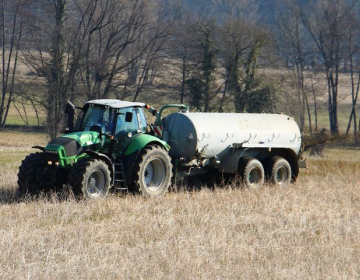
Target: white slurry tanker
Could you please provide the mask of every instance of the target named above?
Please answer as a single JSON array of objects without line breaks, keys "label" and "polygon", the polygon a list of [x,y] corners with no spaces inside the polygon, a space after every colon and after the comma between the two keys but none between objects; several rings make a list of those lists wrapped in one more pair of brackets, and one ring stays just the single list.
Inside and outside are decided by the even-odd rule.
[{"label": "white slurry tanker", "polygon": [[[286,185],[295,180],[299,173],[299,160],[301,155],[302,137],[298,126],[292,117],[281,114],[194,113],[190,113],[187,106],[180,104],[167,104],[158,111],[146,104],[109,99],[87,101],[81,109],[81,117],[74,128],[73,121],[75,107],[69,102],[67,106],[68,120],[67,132],[43,147],[36,146],[41,152],[31,154],[25,158],[20,167],[18,177],[19,189],[21,193],[35,193],[52,188],[60,188],[65,184],[71,186],[75,194],[86,199],[95,199],[105,197],[111,188],[143,193],[147,198],[164,194],[172,183],[181,178],[201,174],[238,174],[247,188],[260,188],[266,180],[275,185]],[[144,112],[144,108],[156,117],[154,124],[148,124]],[[162,117],[163,111],[169,108],[177,108],[179,112]]]},{"label": "white slurry tanker", "polygon": [[299,128],[294,119],[282,114],[247,114],[225,113],[177,113],[168,115],[163,121],[163,138],[171,147],[169,153],[175,163],[186,176],[207,172],[214,169],[221,173],[239,174],[247,187],[260,187],[267,178],[272,184],[288,184],[291,180],[295,180],[299,172],[299,161],[302,138]]}]

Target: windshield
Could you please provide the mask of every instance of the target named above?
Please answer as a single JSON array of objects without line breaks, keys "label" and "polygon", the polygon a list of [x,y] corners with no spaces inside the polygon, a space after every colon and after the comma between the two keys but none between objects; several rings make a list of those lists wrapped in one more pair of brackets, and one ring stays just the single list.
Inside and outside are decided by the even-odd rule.
[{"label": "windshield", "polygon": [[[96,131],[104,134],[113,135],[113,129],[115,129],[115,135],[122,131],[129,132],[134,134],[139,132],[146,133],[146,120],[144,114],[143,108],[135,108],[131,107],[118,109],[114,109],[106,106],[98,106],[90,104],[85,110],[79,130],[82,131]],[[130,122],[126,122],[125,118],[127,113],[132,113],[132,118]],[[116,120],[116,127],[114,128],[115,118]]]},{"label": "windshield", "polygon": [[114,114],[114,110],[108,107],[102,106],[92,106],[90,105],[87,109],[80,128],[81,131],[97,131],[103,133],[111,134],[113,125]]}]

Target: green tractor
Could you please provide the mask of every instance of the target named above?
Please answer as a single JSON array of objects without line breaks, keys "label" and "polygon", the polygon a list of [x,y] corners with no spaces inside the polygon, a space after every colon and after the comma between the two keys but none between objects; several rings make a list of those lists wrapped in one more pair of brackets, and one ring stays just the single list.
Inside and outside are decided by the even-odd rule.
[{"label": "green tractor", "polygon": [[[65,134],[53,140],[44,147],[34,146],[41,152],[32,153],[23,160],[18,173],[19,194],[34,194],[52,189],[60,189],[65,185],[69,185],[76,196],[89,200],[103,198],[107,196],[111,188],[120,191],[125,190],[141,193],[147,197],[159,196],[166,192],[171,184],[172,172],[171,158],[168,154],[170,147],[166,142],[160,139],[162,125],[161,114],[164,109],[174,107],[180,110],[188,110],[188,106],[175,104],[165,105],[159,112],[144,103],[129,102],[109,99],[87,101],[82,108],[76,108],[82,110],[75,127],[73,123],[75,106],[69,102],[66,107],[68,122]],[[145,116],[144,109],[148,109],[156,117],[154,125],[148,125]]]}]

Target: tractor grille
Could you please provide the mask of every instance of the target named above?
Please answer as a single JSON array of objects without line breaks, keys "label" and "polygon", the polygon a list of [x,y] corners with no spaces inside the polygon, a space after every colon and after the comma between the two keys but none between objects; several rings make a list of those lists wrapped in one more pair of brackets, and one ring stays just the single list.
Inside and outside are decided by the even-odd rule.
[{"label": "tractor grille", "polygon": [[59,156],[57,151],[49,150],[45,150],[46,154],[46,160],[49,161],[59,161]]}]

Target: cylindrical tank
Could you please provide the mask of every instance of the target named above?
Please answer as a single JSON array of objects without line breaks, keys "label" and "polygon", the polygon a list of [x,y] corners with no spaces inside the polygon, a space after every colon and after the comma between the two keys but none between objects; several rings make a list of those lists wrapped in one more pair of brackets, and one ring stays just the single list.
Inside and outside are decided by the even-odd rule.
[{"label": "cylindrical tank", "polygon": [[175,158],[185,158],[188,162],[195,157],[200,151],[207,158],[211,158],[220,154],[226,149],[233,145],[246,148],[250,147],[259,148],[285,148],[292,149],[297,155],[301,147],[301,134],[298,126],[292,117],[281,114],[258,114],[236,113],[175,113],[167,116],[163,121],[164,133],[171,148],[169,154]]}]

